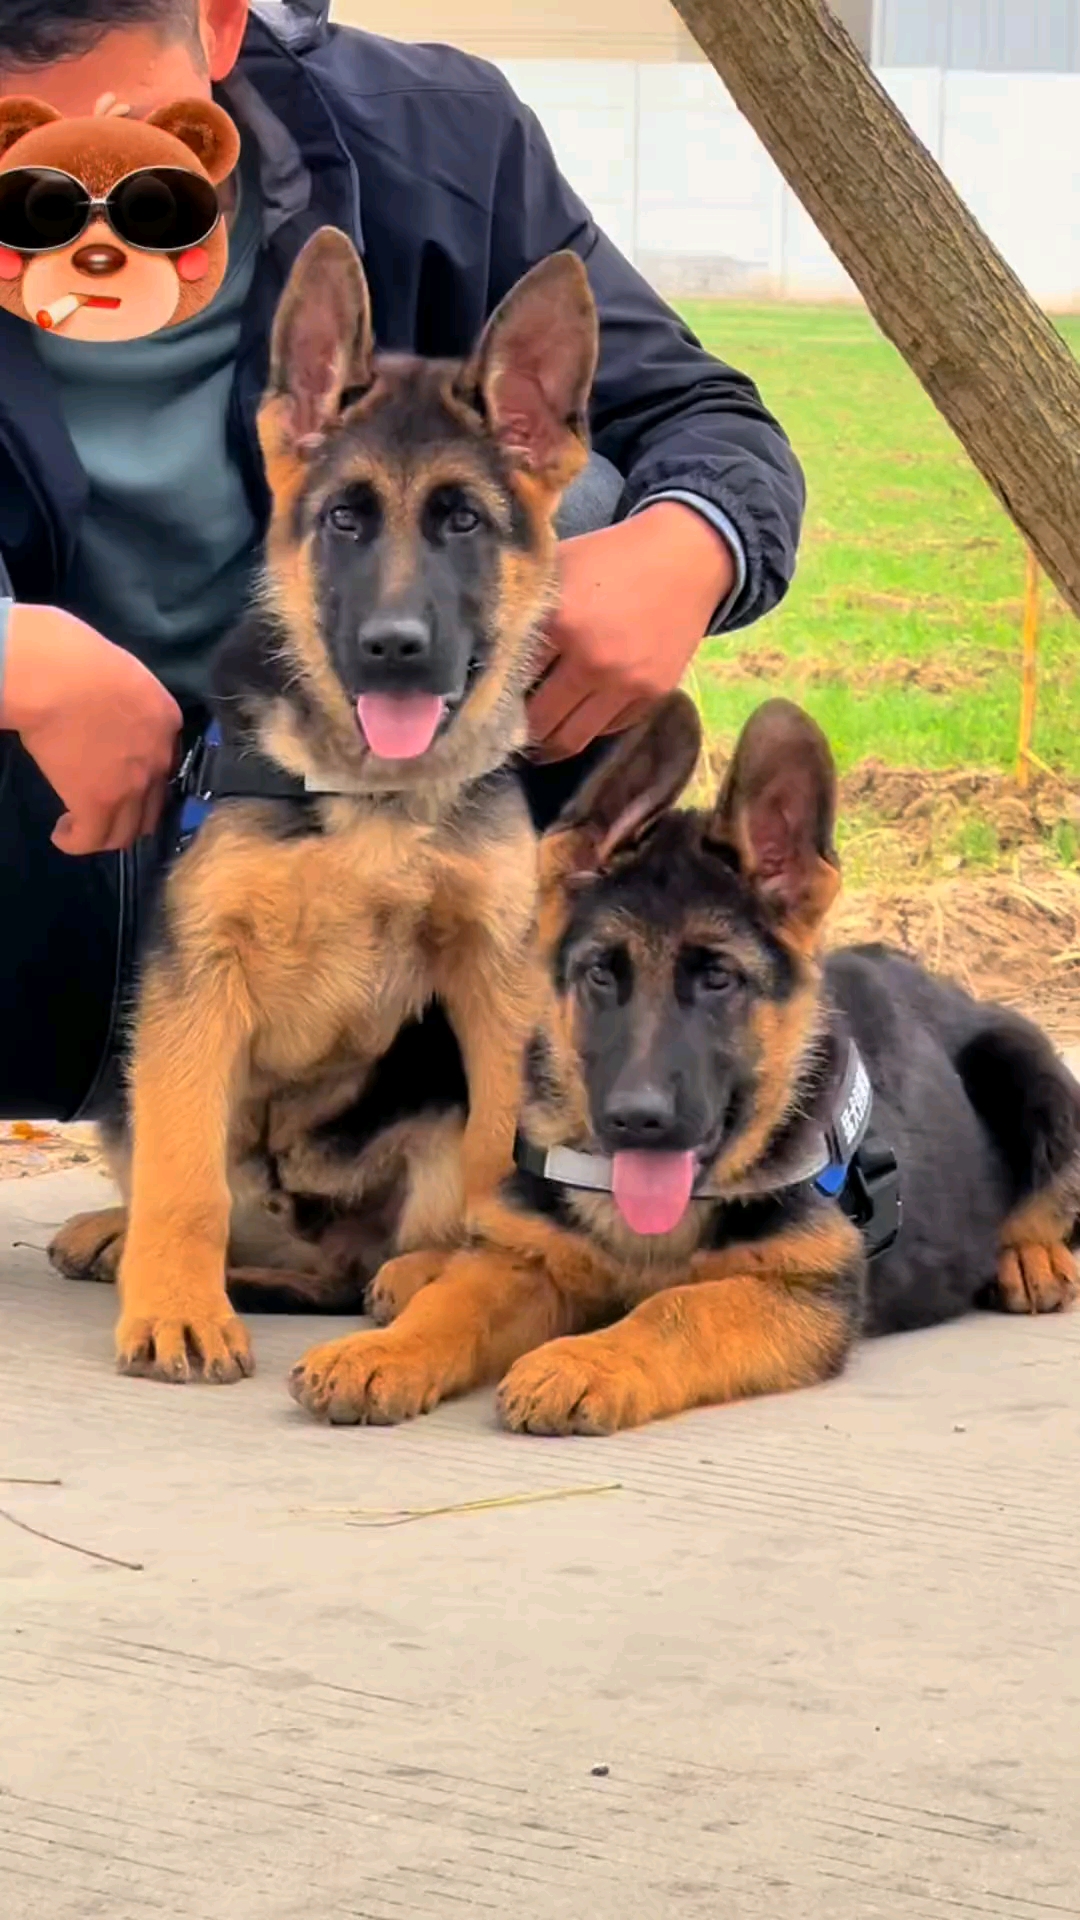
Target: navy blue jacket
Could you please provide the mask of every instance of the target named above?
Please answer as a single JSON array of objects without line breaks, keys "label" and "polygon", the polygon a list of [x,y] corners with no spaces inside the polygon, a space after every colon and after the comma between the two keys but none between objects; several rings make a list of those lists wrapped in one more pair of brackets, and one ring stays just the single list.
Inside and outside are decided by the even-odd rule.
[{"label": "navy blue jacket", "polygon": [[[326,23],[327,0],[293,0],[292,5],[252,15],[236,74],[221,94],[230,111],[256,133],[264,159],[265,238],[248,305],[232,395],[229,437],[262,523],[269,507],[253,423],[265,378],[271,317],[291,262],[310,233],[327,222],[349,231],[364,257],[380,346],[438,356],[466,355],[494,306],[529,266],[553,251],[572,246],[586,262],[601,316],[601,354],[592,404],[593,444],[625,477],[621,514],[659,492],[686,491],[711,504],[737,529],[744,550],[747,578],[725,624],[743,625],[767,612],[785,592],[793,571],[804,498],[802,475],[786,439],[748,379],[713,359],[600,231],[561,175],[540,125],[494,67],[449,49],[404,45]],[[26,323],[0,312],[0,550],[19,600],[61,604],[87,484]]]}]

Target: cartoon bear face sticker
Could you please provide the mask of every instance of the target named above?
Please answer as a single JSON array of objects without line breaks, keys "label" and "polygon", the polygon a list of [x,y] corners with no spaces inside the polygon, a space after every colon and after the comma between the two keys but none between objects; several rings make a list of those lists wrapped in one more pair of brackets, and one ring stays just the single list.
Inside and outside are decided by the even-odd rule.
[{"label": "cartoon bear face sticker", "polygon": [[81,341],[133,341],[187,320],[211,302],[225,275],[229,245],[216,190],[237,165],[240,137],[230,117],[213,102],[194,99],[171,103],[140,122],[102,104],[93,116],[67,119],[37,99],[14,97],[0,99],[0,307],[38,326]]}]

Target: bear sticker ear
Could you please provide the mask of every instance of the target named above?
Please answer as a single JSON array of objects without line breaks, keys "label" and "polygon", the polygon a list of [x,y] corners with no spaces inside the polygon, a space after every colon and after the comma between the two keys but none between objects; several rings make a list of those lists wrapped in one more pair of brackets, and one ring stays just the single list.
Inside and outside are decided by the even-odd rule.
[{"label": "bear sticker ear", "polygon": [[180,141],[190,149],[215,186],[221,184],[235,168],[240,154],[240,137],[235,125],[227,113],[214,102],[193,98],[170,103],[149,115],[146,124],[157,127]]},{"label": "bear sticker ear", "polygon": [[49,105],[33,97],[12,96],[7,98],[0,98],[0,156],[4,155],[23,136],[64,117]]}]

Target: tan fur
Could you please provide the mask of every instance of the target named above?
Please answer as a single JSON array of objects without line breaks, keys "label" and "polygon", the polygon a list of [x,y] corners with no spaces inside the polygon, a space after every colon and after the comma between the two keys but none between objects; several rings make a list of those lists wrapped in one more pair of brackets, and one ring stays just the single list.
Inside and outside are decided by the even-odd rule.
[{"label": "tan fur", "polygon": [[[626,1261],[586,1236],[569,1233],[495,1203],[479,1209],[476,1224],[484,1244],[447,1255],[445,1262],[394,1262],[386,1271],[408,1266],[410,1282],[390,1328],[323,1344],[311,1352],[290,1380],[294,1397],[310,1412],[338,1423],[393,1423],[428,1411],[437,1402],[505,1377],[497,1399],[504,1425],[536,1432],[605,1432],[694,1406],[811,1384],[836,1372],[847,1350],[847,1322],[815,1289],[858,1251],[858,1234],[842,1216],[774,1238],[767,1246],[649,1266],[638,1261],[628,1290]],[[612,1329],[584,1331],[630,1304],[634,1309]]]},{"label": "tan fur", "polygon": [[812,1295],[751,1274],[671,1288],[648,1299],[612,1328],[572,1338],[554,1339],[519,1360],[502,1381],[496,1402],[502,1423],[514,1431],[545,1434],[606,1434],[693,1408],[818,1384],[840,1369],[850,1340],[844,1315]]},{"label": "tan fur", "polygon": [[1049,1193],[1039,1194],[1020,1208],[1003,1224],[997,1278],[997,1295],[1000,1306],[1010,1313],[1046,1313],[1071,1305],[1076,1297],[1080,1283],[1076,1260],[1067,1243],[1075,1221],[1077,1211],[1075,1178]]},{"label": "tan fur", "polygon": [[[521,739],[533,633],[550,599],[555,548],[551,520],[562,487],[587,457],[579,424],[595,359],[595,318],[582,263],[567,255],[542,264],[504,301],[468,369],[375,354],[361,264],[344,236],[328,228],[309,241],[292,273],[274,324],[269,388],[258,431],[273,499],[262,594],[280,638],[281,690],[257,709],[258,746],[290,772],[334,783],[335,795],[317,801],[323,832],[290,839],[276,834],[275,803],[233,802],[214,812],[167,881],[163,939],[144,964],[131,1075],[132,1166],[130,1215],[121,1259],[117,1354],[121,1369],[172,1379],[234,1380],[252,1369],[249,1341],[225,1294],[226,1259],[237,1261],[238,1194],[272,1216],[283,1196],[259,1191],[260,1154],[273,1150],[285,1195],[325,1196],[344,1212],[323,1241],[325,1255],[284,1276],[300,1297],[333,1298],[363,1242],[365,1210],[392,1190],[396,1250],[459,1239],[472,1208],[492,1193],[510,1166],[524,1043],[538,1016],[542,985],[535,949],[536,845],[520,804],[454,813],[465,787],[503,764]],[[446,728],[417,763],[378,762],[367,748],[322,634],[311,543],[320,501],[357,474],[377,485],[391,536],[390,572],[411,566],[422,502],[450,470],[490,496],[494,483],[474,452],[481,438],[529,427],[506,477],[530,516],[529,542],[502,555],[486,661]],[[460,1048],[469,1090],[469,1118],[424,1116],[385,1130],[351,1169],[323,1149],[311,1132],[354,1100],[405,1024],[436,999],[444,1008]],[[364,430],[406,385],[409,396],[461,424],[452,453],[364,439]],[[521,419],[466,401],[470,382],[480,386],[528,361]],[[560,365],[553,371],[536,315],[569,314]],[[532,354],[549,386],[531,389]]]},{"label": "tan fur", "polygon": [[505,1255],[454,1253],[440,1277],[418,1291],[393,1325],[382,1331],[351,1336],[314,1348],[290,1377],[292,1394],[305,1409],[334,1423],[391,1424],[427,1411],[438,1401],[498,1378],[519,1354],[559,1333],[566,1324],[562,1299],[531,1264],[520,1264]]},{"label": "tan fur", "polygon": [[[258,808],[235,807],[213,818],[171,881],[169,899],[173,944],[151,962],[143,988],[133,1080],[134,1169],[131,1220],[120,1277],[124,1310],[117,1339],[123,1364],[138,1368],[151,1322],[156,1351],[165,1340],[172,1374],[187,1377],[180,1326],[200,1348],[206,1336],[215,1377],[235,1377],[248,1359],[237,1324],[221,1302],[230,1195],[225,1174],[228,1141],[244,1135],[246,1115],[275,1089],[317,1085],[349,1054],[372,1061],[388,1049],[401,1025],[436,995],[444,1002],[460,1041],[470,1082],[485,1089],[464,1132],[459,1191],[469,1196],[491,1189],[508,1165],[519,1092],[519,1055],[535,1014],[536,990],[528,948],[534,905],[534,851],[531,837],[518,831],[510,844],[474,851],[441,844],[437,830],[370,816],[360,802],[332,801],[336,816],[355,806],[355,823],[312,842],[267,842],[258,830]],[[404,1225],[449,1232],[448,1201],[456,1194],[443,1157],[411,1195]],[[140,1163],[139,1140],[154,1140],[153,1152]]]},{"label": "tan fur", "polygon": [[[371,1256],[372,1211],[400,1253],[436,1247],[389,1278],[376,1303],[388,1315],[442,1260],[510,1166],[523,1045],[539,1014],[543,987],[535,949],[536,847],[521,803],[457,801],[521,743],[534,633],[554,594],[554,513],[562,488],[586,460],[582,422],[596,355],[596,321],[581,261],[562,254],[534,269],[496,312],[473,360],[463,367],[374,354],[364,272],[345,236],[325,228],[302,250],[278,310],[259,434],[273,501],[261,595],[280,672],[245,717],[259,749],[288,771],[335,790],[317,801],[321,833],[279,834],[276,803],[232,801],[215,811],[167,880],[161,939],[144,960],[130,1076],[131,1157],[128,1214],[70,1224],[53,1248],[64,1271],[120,1270],[119,1366],[173,1380],[235,1380],[252,1369],[249,1340],[226,1295],[225,1279],[262,1286],[276,1277],[301,1302],[334,1304]],[[357,476],[380,488],[391,579],[412,566],[421,507],[435,485],[465,482],[509,538],[511,514],[491,475],[501,471],[530,522],[521,547],[502,546],[483,666],[447,725],[415,766],[376,761],[327,653],[311,551],[321,498],[311,479],[317,457],[320,488],[341,487]],[[350,1166],[317,1133],[355,1102],[402,1027],[435,999],[443,1006],[460,1048],[469,1090],[468,1115],[429,1112],[381,1129]],[[407,386],[406,421],[427,406],[457,424],[461,436],[428,452],[363,430]],[[293,1198],[331,1205],[314,1249],[293,1231]],[[507,455],[497,468],[476,453],[493,435]]]},{"label": "tan fur", "polygon": [[799,987],[784,1006],[762,1000],[755,1012],[755,1025],[763,1074],[753,1117],[740,1138],[715,1162],[711,1176],[734,1194],[747,1180],[771,1136],[789,1114],[798,1073],[816,1043],[821,1023],[820,975],[816,951],[810,950],[802,956],[802,979]]},{"label": "tan fur", "polygon": [[[294,505],[307,480],[306,467],[289,443],[285,402],[272,398],[260,416],[260,435],[268,476],[275,491],[275,509],[268,535],[262,598],[287,629],[290,664],[318,703],[319,731],[301,726],[294,709],[283,702],[267,741],[276,759],[294,773],[324,778],[331,767],[349,772],[360,790],[374,792],[401,785],[401,772],[382,773],[365,754],[357,738],[354,713],[331,669],[318,629],[310,550],[296,545],[290,526]],[[531,677],[535,630],[553,598],[555,542],[551,521],[560,493],[525,474],[514,475],[511,484],[535,517],[536,543],[530,554],[503,553],[499,601],[502,611],[495,657],[466,702],[460,722],[425,755],[422,781],[408,798],[417,817],[439,818],[463,783],[497,767],[526,740],[522,698]],[[335,469],[334,486],[346,479],[378,484],[381,498],[395,499],[401,521],[415,514],[420,486],[374,470],[369,459]],[[453,462],[452,474],[486,502],[493,490],[479,463],[467,461],[467,447]],[[343,413],[344,426],[374,413],[394,390],[386,373],[366,397]],[[445,454],[424,478],[428,489],[452,470]],[[585,461],[583,448],[572,456],[575,472]],[[403,546],[399,564],[406,569],[410,558]]]},{"label": "tan fur", "polygon": [[[692,1202],[680,1227],[659,1239],[638,1236],[625,1225],[609,1193],[581,1191],[564,1196],[572,1226],[523,1211],[496,1197],[471,1210],[472,1245],[443,1258],[391,1261],[381,1277],[389,1328],[319,1347],[293,1375],[290,1390],[310,1412],[336,1422],[388,1422],[423,1413],[440,1400],[501,1378],[499,1408],[504,1423],[520,1431],[606,1432],[701,1404],[806,1385],[826,1378],[842,1365],[851,1337],[851,1319],[829,1296],[837,1276],[862,1260],[860,1235],[838,1208],[758,1242],[717,1253],[701,1246],[715,1209],[710,1200]],[[576,877],[613,858],[670,800],[690,773],[696,756],[697,724],[677,697],[662,716],[619,750],[629,771],[624,806],[613,778],[600,773],[579,803],[580,817],[556,829],[541,845],[538,924],[546,977],[569,921]],[[820,1016],[817,947],[830,891],[813,875],[777,928],[796,956],[801,983],[785,1007],[762,1003],[758,1037],[762,1066],[756,1110],[739,1148],[710,1171],[737,1192],[788,1110],[797,1073],[816,1037]],[[589,1145],[591,1128],[571,995],[557,996],[549,984],[542,1023],[556,1085],[525,1104],[524,1129],[537,1146]],[[656,977],[658,1006],[672,959],[665,933],[651,941],[636,928],[630,933],[636,978]],[[704,939],[714,931],[705,901],[697,929]],[[603,805],[605,778],[616,790],[610,807]],[[608,929],[592,929],[602,945]]]}]

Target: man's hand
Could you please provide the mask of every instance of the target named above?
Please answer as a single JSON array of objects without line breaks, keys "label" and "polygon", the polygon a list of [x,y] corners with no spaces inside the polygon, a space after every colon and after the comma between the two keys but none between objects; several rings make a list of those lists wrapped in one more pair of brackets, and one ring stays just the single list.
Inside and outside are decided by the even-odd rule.
[{"label": "man's hand", "polygon": [[55,608],[16,604],[10,612],[4,681],[0,701],[0,726],[16,733],[66,808],[51,837],[55,845],[69,854],[84,854],[128,847],[158,824],[174,759],[182,717],[175,700],[143,665],[75,617]]},{"label": "man's hand", "polygon": [[735,562],[728,546],[701,514],[679,503],[662,501],[616,526],[566,541],[560,549],[561,599],[545,633],[546,659],[552,662],[529,702],[530,737],[539,759],[555,760],[574,756],[599,735],[623,731],[678,685],[715,612],[735,584]]}]

